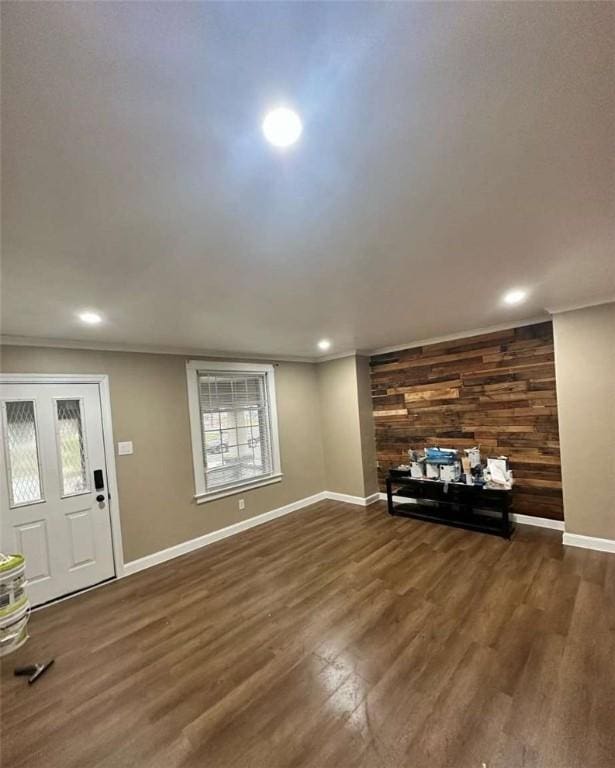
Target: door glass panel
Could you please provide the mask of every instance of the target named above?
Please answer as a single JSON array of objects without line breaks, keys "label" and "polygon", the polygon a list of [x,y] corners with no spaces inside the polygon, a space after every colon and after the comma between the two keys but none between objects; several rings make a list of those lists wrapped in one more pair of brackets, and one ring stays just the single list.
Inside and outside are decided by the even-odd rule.
[{"label": "door glass panel", "polygon": [[60,399],[56,400],[57,432],[58,447],[62,480],[63,496],[69,496],[84,493],[89,491],[86,453],[83,432],[81,401],[77,399]]},{"label": "door glass panel", "polygon": [[5,401],[6,442],[8,482],[11,507],[19,506],[42,501],[42,487],[34,401]]}]

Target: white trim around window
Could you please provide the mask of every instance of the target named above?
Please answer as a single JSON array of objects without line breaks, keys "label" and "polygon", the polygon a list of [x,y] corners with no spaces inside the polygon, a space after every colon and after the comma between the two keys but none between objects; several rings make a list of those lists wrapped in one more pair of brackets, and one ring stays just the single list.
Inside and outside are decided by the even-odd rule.
[{"label": "white trim around window", "polygon": [[[269,364],[210,361],[204,360],[190,360],[186,362],[187,384],[195,489],[194,497],[198,503],[208,502],[255,488],[279,482],[282,478],[279,445],[274,366]],[[211,451],[205,450],[206,440],[203,424],[203,413],[199,388],[199,378],[205,376],[224,378],[224,372],[235,378],[239,374],[254,374],[263,379],[265,383],[265,394],[268,419],[267,425],[271,456],[270,468],[262,474],[254,477],[239,479],[235,482],[231,481],[217,487],[207,487],[207,456]],[[220,449],[224,455],[224,446],[220,440]]]}]

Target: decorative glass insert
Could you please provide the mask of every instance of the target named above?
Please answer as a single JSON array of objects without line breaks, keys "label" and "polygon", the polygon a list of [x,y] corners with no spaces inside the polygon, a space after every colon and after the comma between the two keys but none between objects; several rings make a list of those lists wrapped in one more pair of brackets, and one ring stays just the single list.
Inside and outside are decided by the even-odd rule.
[{"label": "decorative glass insert", "polygon": [[4,401],[5,412],[7,465],[10,502],[12,507],[35,503],[43,500],[39,453],[36,426],[35,406],[33,400],[23,400],[19,401]]},{"label": "decorative glass insert", "polygon": [[83,431],[81,401],[77,399],[58,399],[56,403],[57,413],[57,438],[62,480],[63,496],[70,496],[84,493],[89,491],[86,453]]}]

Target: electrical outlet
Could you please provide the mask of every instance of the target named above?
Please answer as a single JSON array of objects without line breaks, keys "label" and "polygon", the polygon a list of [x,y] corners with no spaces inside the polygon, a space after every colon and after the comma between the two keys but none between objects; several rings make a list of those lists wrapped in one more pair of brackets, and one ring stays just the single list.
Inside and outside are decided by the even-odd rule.
[{"label": "electrical outlet", "polygon": [[240,498],[238,504],[239,510],[244,510],[245,508],[245,500],[242,498]]}]

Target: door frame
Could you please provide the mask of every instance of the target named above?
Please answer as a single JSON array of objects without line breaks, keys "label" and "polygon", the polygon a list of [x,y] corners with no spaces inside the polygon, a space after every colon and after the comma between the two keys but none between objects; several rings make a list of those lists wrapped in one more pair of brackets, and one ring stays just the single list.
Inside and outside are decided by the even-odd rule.
[{"label": "door frame", "polygon": [[94,384],[98,385],[101,408],[103,439],[108,486],[107,490],[110,495],[108,506],[110,519],[115,578],[118,579],[124,577],[124,564],[119,497],[115,460],[115,452],[113,434],[109,379],[107,374],[10,374],[0,373],[0,384]]}]

